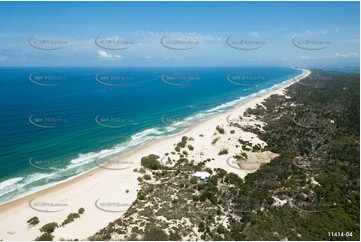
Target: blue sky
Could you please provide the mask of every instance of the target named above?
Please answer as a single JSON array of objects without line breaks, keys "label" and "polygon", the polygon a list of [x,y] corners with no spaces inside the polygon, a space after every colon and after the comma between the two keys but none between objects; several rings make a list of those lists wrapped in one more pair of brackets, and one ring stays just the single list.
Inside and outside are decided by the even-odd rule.
[{"label": "blue sky", "polygon": [[131,2],[0,2],[0,66],[266,66],[340,66],[359,65],[360,41],[359,2]]}]

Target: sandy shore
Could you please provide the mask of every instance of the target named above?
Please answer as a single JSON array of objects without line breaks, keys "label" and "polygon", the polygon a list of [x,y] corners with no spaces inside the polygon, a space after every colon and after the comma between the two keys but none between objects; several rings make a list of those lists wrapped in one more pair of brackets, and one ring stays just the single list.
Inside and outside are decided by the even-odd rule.
[{"label": "sandy shore", "polygon": [[[140,162],[141,158],[150,154],[155,154],[163,158],[166,153],[173,151],[176,143],[180,142],[182,136],[191,137],[195,140],[189,142],[195,149],[188,152],[187,158],[191,160],[200,161],[210,158],[206,165],[211,168],[221,168],[237,174],[241,177],[245,177],[248,173],[253,172],[263,163],[268,162],[277,155],[269,152],[248,153],[249,164],[245,164],[243,170],[229,158],[238,153],[239,138],[254,144],[267,145],[254,134],[237,129],[230,125],[230,121],[237,120],[238,123],[253,124],[258,122],[250,119],[239,120],[239,116],[248,108],[254,106],[273,94],[283,94],[284,89],[295,81],[305,77],[311,73],[307,70],[303,70],[303,74],[299,76],[293,81],[269,92],[263,93],[259,96],[246,101],[241,105],[228,112],[214,116],[180,134],[147,144],[121,158],[114,164],[106,167],[110,169],[98,168],[63,183],[0,206],[0,240],[32,240],[41,234],[39,228],[45,224],[52,222],[62,223],[70,213],[75,213],[80,208],[84,208],[85,212],[73,222],[64,226],[57,228],[53,234],[55,240],[66,239],[84,239],[98,231],[112,221],[120,217],[135,200],[139,186],[137,179],[142,174],[132,171],[136,168],[140,168]],[[28,226],[27,220],[35,216],[39,218],[40,223],[35,226]],[[225,134],[219,134],[216,130],[217,125],[225,130]],[[228,149],[228,154],[219,156],[218,152],[223,149]],[[177,159],[178,154],[170,155],[170,159]]]}]

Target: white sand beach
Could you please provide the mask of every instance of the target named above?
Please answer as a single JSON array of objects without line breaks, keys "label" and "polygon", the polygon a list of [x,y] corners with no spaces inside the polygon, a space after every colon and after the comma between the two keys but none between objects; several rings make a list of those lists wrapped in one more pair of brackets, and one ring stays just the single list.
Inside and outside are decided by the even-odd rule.
[{"label": "white sand beach", "polygon": [[[250,117],[239,120],[239,116],[243,114],[246,109],[260,103],[271,95],[276,94],[282,95],[285,88],[297,81],[308,76],[311,72],[305,69],[301,75],[271,91],[262,93],[258,96],[248,100],[228,112],[217,115],[188,129],[182,133],[147,144],[118,159],[118,164],[107,165],[108,169],[97,168],[65,182],[0,206],[0,240],[33,240],[42,233],[38,229],[47,223],[54,222],[61,224],[70,213],[76,213],[79,208],[84,208],[85,212],[73,222],[58,228],[54,232],[54,240],[69,239],[85,239],[106,226],[114,220],[119,218],[135,200],[140,186],[137,179],[141,174],[132,170],[141,167],[140,162],[141,158],[150,154],[155,154],[163,158],[165,154],[174,151],[175,144],[181,141],[182,136],[192,137],[194,139],[188,143],[195,148],[187,155],[188,160],[202,161],[208,158],[212,159],[205,164],[211,168],[221,168],[229,172],[233,172],[244,178],[248,173],[256,171],[262,163],[266,163],[278,155],[270,152],[247,153],[249,162],[241,169],[229,159],[239,151],[236,146],[240,138],[253,144],[260,144],[263,148],[266,144],[253,133],[243,131],[230,126],[229,120],[238,119],[238,123],[253,125],[261,122],[254,120]],[[39,218],[40,223],[35,226],[29,226],[26,221],[35,216]],[[119,163],[126,164],[125,169],[111,169],[113,165],[116,168]],[[216,132],[217,125],[225,130],[223,135]],[[223,155],[217,154],[223,149],[227,149],[229,154]],[[180,156],[174,155],[169,155],[171,159],[176,159]],[[211,143],[216,139],[215,144]]]}]

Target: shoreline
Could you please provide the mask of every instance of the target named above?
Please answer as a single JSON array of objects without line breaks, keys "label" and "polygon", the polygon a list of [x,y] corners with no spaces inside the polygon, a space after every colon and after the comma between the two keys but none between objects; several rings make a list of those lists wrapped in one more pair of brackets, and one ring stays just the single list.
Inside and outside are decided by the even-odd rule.
[{"label": "shoreline", "polygon": [[[245,99],[241,100],[237,99],[220,104],[218,106],[204,110],[203,112],[218,108],[219,106],[228,105],[236,101],[240,103],[238,103],[230,109],[217,113],[209,115],[199,122],[195,123],[195,125],[186,127],[186,128],[176,133],[161,136],[157,139],[149,140],[130,148],[122,151],[124,153],[116,154],[115,159],[126,157],[136,151],[161,140],[169,138],[180,135],[192,129],[206,121],[219,115],[225,114],[255,98],[257,98],[275,90],[285,85],[290,85],[286,82],[290,82],[294,79],[304,74],[299,75],[291,78],[267,88],[243,97],[240,97]],[[40,192],[44,190],[50,189],[54,187],[78,178],[90,172],[100,168],[102,170],[99,165],[98,165],[80,173],[59,181],[53,182],[49,184],[36,187],[31,187],[28,192],[23,193],[18,196],[14,196],[10,199],[4,203],[0,203],[0,208],[7,204],[32,195]],[[302,69],[295,67],[290,67],[291,69],[302,70]],[[144,130],[139,132],[140,133],[144,132]]]},{"label": "shoreline", "polygon": [[[85,213],[78,219],[64,227],[57,228],[54,233],[56,240],[63,239],[85,239],[107,225],[110,222],[120,217],[128,209],[132,202],[136,199],[137,191],[140,187],[137,180],[140,174],[132,171],[135,168],[140,168],[140,158],[152,154],[156,154],[163,158],[164,153],[174,150],[173,144],[179,142],[182,136],[190,136],[194,137],[202,132],[208,138],[206,132],[211,133],[219,123],[224,123],[226,118],[233,113],[243,114],[244,110],[261,102],[265,99],[274,94],[282,94],[285,89],[299,80],[310,74],[310,71],[302,69],[302,74],[294,78],[281,82],[279,87],[261,93],[255,97],[247,98],[240,104],[228,111],[210,116],[205,120],[178,133],[156,140],[151,141],[138,147],[126,154],[121,156],[116,160],[122,160],[133,161],[133,164],[128,169],[118,170],[112,170],[96,167],[77,176],[68,179],[59,183],[0,205],[0,225],[3,229],[0,232],[0,239],[5,240],[30,240],[41,234],[38,228],[46,223],[53,222],[61,223],[70,213],[75,212],[81,207],[85,207]],[[36,200],[40,202],[67,202],[67,207],[58,212],[49,213],[47,212],[38,212],[30,208],[29,204],[32,200]],[[105,202],[113,202],[121,200],[123,204],[128,205],[119,212],[105,212],[98,209],[93,205],[100,199]],[[34,216],[39,216],[40,224],[34,228],[28,227],[26,221]],[[211,168],[218,167],[228,170],[221,163],[218,159],[217,162],[210,162],[207,166]],[[210,152],[211,148],[202,146],[201,150],[195,149],[199,153]],[[239,169],[238,175],[242,178],[250,172]],[[250,136],[251,139],[257,139],[253,136]],[[98,220],[94,224],[94,218]],[[86,228],[87,231],[81,230]]]}]

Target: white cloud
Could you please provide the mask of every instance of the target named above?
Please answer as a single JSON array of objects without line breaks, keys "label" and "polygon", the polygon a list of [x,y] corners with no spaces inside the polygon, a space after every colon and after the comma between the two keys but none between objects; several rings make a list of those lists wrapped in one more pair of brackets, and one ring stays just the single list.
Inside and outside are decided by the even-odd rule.
[{"label": "white cloud", "polygon": [[254,31],[251,32],[247,35],[252,36],[256,38],[259,38],[260,36],[260,34],[258,32]]},{"label": "white cloud", "polygon": [[301,59],[310,59],[308,60],[315,59],[320,59],[337,58],[352,58],[359,57],[359,54],[357,52],[353,52],[343,53],[336,52],[336,53],[332,55],[320,56],[306,56],[308,55],[301,56]]},{"label": "white cloud", "polygon": [[343,53],[336,52],[335,54],[335,58],[336,57],[346,58],[359,57],[359,54],[356,52],[350,52],[342,54]]},{"label": "white cloud", "polygon": [[290,37],[291,38],[298,37],[315,36],[326,35],[333,31],[337,32],[339,31],[339,27],[336,27],[336,29],[331,31],[327,29],[310,30],[300,31],[293,31],[293,32]]},{"label": "white cloud", "polygon": [[113,55],[109,53],[108,53],[105,51],[97,50],[99,51],[97,51],[100,58],[108,60],[120,60],[122,57],[119,55]]},{"label": "white cloud", "polygon": [[311,56],[303,55],[305,56],[301,56],[301,59],[320,59],[327,58],[327,56],[319,57],[321,56]]},{"label": "white cloud", "polygon": [[204,34],[196,32],[159,32],[141,31],[130,33],[131,38],[135,40],[136,45],[140,47],[145,47],[149,48],[150,47],[153,49],[157,47],[163,49],[163,48],[160,44],[160,40],[164,37],[170,40],[189,40],[198,41],[202,43],[202,45],[209,43],[220,42],[224,40],[224,36],[216,36],[209,34]]},{"label": "white cloud", "polygon": [[18,33],[0,33],[0,37],[2,38],[6,38],[15,37],[24,36],[24,34]]},{"label": "white cloud", "polygon": [[307,30],[306,29],[305,34],[312,36],[323,35],[329,34],[328,33],[329,31],[324,29],[321,29],[317,30],[313,30],[315,31]]}]

